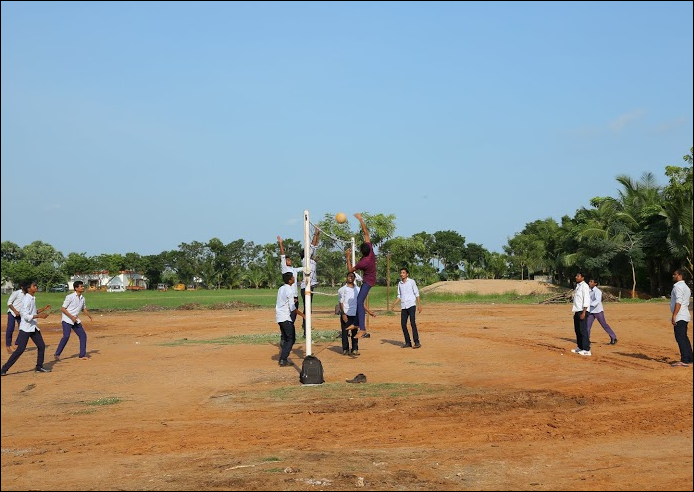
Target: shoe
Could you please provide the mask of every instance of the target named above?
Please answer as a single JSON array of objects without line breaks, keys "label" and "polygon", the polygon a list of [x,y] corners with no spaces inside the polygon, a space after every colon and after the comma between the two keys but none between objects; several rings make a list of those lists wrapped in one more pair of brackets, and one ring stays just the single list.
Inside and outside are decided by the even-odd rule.
[{"label": "shoe", "polygon": [[671,364],[672,367],[689,367],[689,364],[684,362],[679,361]]},{"label": "shoe", "polygon": [[591,351],[587,350],[589,351],[584,350],[580,350],[578,353],[579,355],[586,356],[592,356],[592,355]]},{"label": "shoe", "polygon": [[279,366],[284,367],[284,366],[288,366],[289,364],[287,360],[281,360],[283,359],[279,360]]},{"label": "shoe", "polygon": [[87,356],[89,355],[83,357],[79,357],[80,360],[90,360],[91,358],[91,356]]},{"label": "shoe", "polygon": [[616,338],[615,339],[611,339],[609,343],[610,345],[614,345],[619,341]]},{"label": "shoe", "polygon": [[351,353],[351,355],[357,356],[360,355],[359,351],[357,350],[352,350]]},{"label": "shoe", "polygon": [[6,376],[7,374],[7,372],[6,371],[2,371],[1,373],[0,371],[0,376]]},{"label": "shoe", "polygon": [[40,373],[50,373],[51,371],[51,370],[41,367],[37,367],[39,368],[36,368],[35,372]]},{"label": "shoe", "polygon": [[414,349],[421,348],[421,344],[419,343],[415,343],[415,345],[413,347]]},{"label": "shoe", "polygon": [[360,373],[350,380],[346,380],[347,383],[365,383],[367,380],[366,376],[362,373]]},{"label": "shoe", "polygon": [[412,344],[410,343],[405,343],[400,347],[403,348],[412,348]]},{"label": "shoe", "polygon": [[572,354],[573,353],[577,353],[577,354],[581,352],[581,349],[579,347],[575,347],[577,348],[571,349]]},{"label": "shoe", "polygon": [[370,333],[367,332],[363,334],[362,338],[370,338],[371,334],[370,336]]},{"label": "shoe", "polygon": [[344,355],[348,355],[349,353],[349,351],[347,350],[343,350],[342,353]]},{"label": "shoe", "polygon": [[56,355],[54,357],[54,361],[56,362],[60,361],[60,356]]}]

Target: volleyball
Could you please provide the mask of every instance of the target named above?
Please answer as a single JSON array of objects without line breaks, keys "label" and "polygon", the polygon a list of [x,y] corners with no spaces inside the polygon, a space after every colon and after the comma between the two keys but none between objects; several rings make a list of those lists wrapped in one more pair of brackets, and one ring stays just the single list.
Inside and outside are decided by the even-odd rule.
[{"label": "volleyball", "polygon": [[336,214],[335,219],[338,223],[344,223],[347,221],[347,217],[345,213],[341,212],[340,212]]}]

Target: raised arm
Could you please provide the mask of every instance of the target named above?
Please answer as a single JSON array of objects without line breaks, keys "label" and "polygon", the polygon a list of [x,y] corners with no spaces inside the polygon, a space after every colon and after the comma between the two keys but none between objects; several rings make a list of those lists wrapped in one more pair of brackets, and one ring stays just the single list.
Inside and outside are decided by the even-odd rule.
[{"label": "raised arm", "polygon": [[369,233],[361,214],[359,213],[355,213],[354,215],[358,220],[360,222],[364,237],[365,242],[371,243]]},{"label": "raised arm", "polygon": [[280,255],[285,255],[284,247],[283,246],[283,241],[282,239],[278,234],[277,239],[280,250]]},{"label": "raised arm", "polygon": [[351,259],[351,248],[347,248],[345,252],[346,256],[347,266],[348,271],[351,273],[352,268]]}]

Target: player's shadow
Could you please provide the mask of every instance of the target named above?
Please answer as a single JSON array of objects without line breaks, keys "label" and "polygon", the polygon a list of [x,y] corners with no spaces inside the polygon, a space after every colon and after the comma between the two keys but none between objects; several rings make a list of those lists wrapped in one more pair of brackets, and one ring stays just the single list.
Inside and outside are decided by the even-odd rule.
[{"label": "player's shadow", "polygon": [[[75,354],[73,354],[69,356],[67,356],[61,355],[59,359],[60,360],[54,360],[52,355],[51,357],[53,360],[50,360],[51,364],[56,364],[54,363],[73,359],[79,359],[79,353]],[[90,350],[86,352],[87,357],[91,358],[93,354],[99,354],[99,350]]]},{"label": "player's shadow", "polygon": [[651,361],[668,365],[672,362],[666,357],[654,357],[641,353],[614,352],[616,354],[637,359]]},{"label": "player's shadow", "polygon": [[404,341],[400,340],[385,339],[381,339],[381,343],[384,344],[389,344],[394,345],[399,347],[403,345]]}]

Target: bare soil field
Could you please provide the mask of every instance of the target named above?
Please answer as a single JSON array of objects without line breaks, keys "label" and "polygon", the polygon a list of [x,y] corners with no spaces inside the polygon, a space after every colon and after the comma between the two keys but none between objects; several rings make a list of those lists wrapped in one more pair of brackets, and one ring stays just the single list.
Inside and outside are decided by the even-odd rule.
[{"label": "bare soil field", "polygon": [[462,294],[470,292],[475,292],[482,295],[499,294],[510,293],[514,292],[519,295],[547,294],[567,290],[547,283],[533,280],[477,279],[470,280],[440,282],[421,288],[422,296],[427,293],[433,292],[440,293]]},{"label": "bare soil field", "polygon": [[[418,320],[422,349],[403,349],[399,317],[378,310],[370,325],[371,338],[360,340],[360,356],[343,356],[339,340],[312,344],[312,351],[324,364],[326,383],[302,387],[298,375],[307,346],[300,338],[290,358],[295,365],[279,368],[276,342],[225,344],[225,336],[279,333],[273,310],[263,309],[105,313],[86,323],[90,361],[79,360],[77,336],[73,335],[59,363],[51,360],[60,337],[59,315],[41,321],[47,348],[47,375],[33,372],[37,350],[32,345],[2,380],[2,490],[664,490],[693,490],[693,368],[673,368],[668,364],[679,359],[666,302],[606,304],[606,317],[620,339],[613,347],[599,325],[592,326],[593,357],[583,357],[569,352],[575,346],[570,305],[425,304]],[[316,311],[313,320],[314,330],[338,329],[339,321],[333,313]],[[359,372],[368,376],[365,384],[345,383]]]}]

